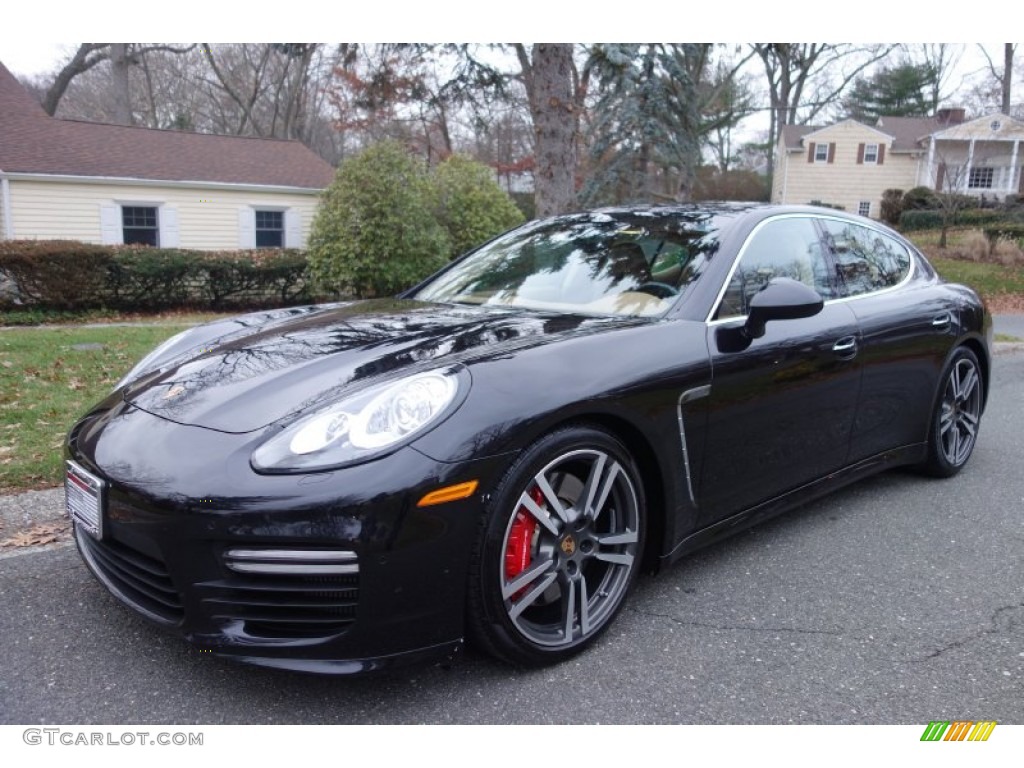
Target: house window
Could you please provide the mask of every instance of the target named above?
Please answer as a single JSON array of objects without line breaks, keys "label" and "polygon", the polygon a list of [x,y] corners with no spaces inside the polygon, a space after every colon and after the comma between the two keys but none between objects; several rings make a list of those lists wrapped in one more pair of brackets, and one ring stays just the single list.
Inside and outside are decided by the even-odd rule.
[{"label": "house window", "polygon": [[255,244],[257,248],[281,248],[284,244],[284,211],[255,210]]},{"label": "house window", "polygon": [[866,217],[870,216],[870,211],[871,205],[870,201],[861,201],[858,206],[858,211],[859,215]]},{"label": "house window", "polygon": [[829,147],[829,143],[818,143],[815,145],[814,160],[815,163],[825,163],[828,161]]},{"label": "house window", "polygon": [[970,170],[968,181],[968,188],[975,189],[989,189],[993,187],[994,175],[994,168],[990,167],[977,167]]},{"label": "house window", "polygon": [[863,160],[864,164],[877,164],[878,160],[878,143],[874,144],[865,144]]},{"label": "house window", "polygon": [[122,206],[123,244],[137,244],[155,247],[159,246],[159,234],[157,208],[148,206]]}]

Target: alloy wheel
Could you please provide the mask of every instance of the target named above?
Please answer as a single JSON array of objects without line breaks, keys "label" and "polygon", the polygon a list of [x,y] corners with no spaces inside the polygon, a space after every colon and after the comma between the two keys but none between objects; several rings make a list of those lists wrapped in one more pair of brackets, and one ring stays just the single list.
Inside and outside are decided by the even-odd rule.
[{"label": "alloy wheel", "polygon": [[546,464],[523,488],[505,528],[498,574],[501,598],[508,618],[522,638],[551,650],[576,645],[597,633],[610,619],[628,591],[640,551],[640,517],[638,497],[631,474],[616,458],[604,450],[588,448],[568,451]]}]

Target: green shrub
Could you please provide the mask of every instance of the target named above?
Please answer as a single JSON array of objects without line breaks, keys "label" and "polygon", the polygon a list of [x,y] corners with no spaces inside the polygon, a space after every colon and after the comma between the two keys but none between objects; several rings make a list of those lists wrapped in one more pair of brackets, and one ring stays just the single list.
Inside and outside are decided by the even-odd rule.
[{"label": "green shrub", "polygon": [[108,267],[108,302],[111,306],[136,309],[158,309],[176,306],[188,306],[196,301],[191,289],[197,264],[200,258],[199,252],[174,249],[158,249],[149,247],[121,246],[114,251],[116,255]]},{"label": "green shrub", "polygon": [[45,240],[0,240],[0,271],[11,280],[21,301],[64,309],[89,308],[102,305],[107,277],[107,269],[113,258],[111,248],[74,241]]},{"label": "green shrub", "polygon": [[883,221],[892,226],[896,226],[899,222],[904,208],[904,194],[903,190],[897,189],[888,189],[883,191],[880,208],[880,216]]},{"label": "green shrub", "polygon": [[937,210],[918,209],[906,208],[902,212],[899,223],[901,231],[909,231],[935,229],[941,228],[943,221],[941,212]]},{"label": "green shrub", "polygon": [[937,194],[931,188],[924,186],[920,186],[909,189],[903,196],[903,211],[931,210],[938,210],[941,206],[941,202]]},{"label": "green shrub", "polygon": [[[954,211],[948,221],[949,226],[966,227],[980,227],[1006,221],[1006,214],[994,209],[969,209]],[[944,224],[944,214],[942,210],[904,210],[899,220],[900,228],[905,231],[935,229],[941,228]]]},{"label": "green shrub", "polygon": [[313,224],[309,245],[309,263],[312,276],[320,289],[336,292],[350,292],[358,297],[390,295],[412,285],[445,264],[451,251],[448,237],[434,216],[433,193],[428,176],[420,163],[395,142],[388,141],[373,145],[341,165],[332,184],[325,191]]},{"label": "green shrub", "polygon": [[305,254],[296,250],[263,249],[250,251],[211,252],[131,246],[102,246],[69,241],[12,240],[0,242],[0,278],[4,275],[13,283],[13,296],[0,301],[9,308],[80,311],[101,308],[147,311],[181,307],[207,308],[273,306],[311,301],[310,284]]},{"label": "green shrub", "polygon": [[431,178],[437,198],[437,218],[449,236],[452,258],[460,255],[524,221],[524,216],[510,197],[498,186],[490,167],[464,156],[452,155],[434,169]]},{"label": "green shrub", "polygon": [[986,226],[984,229],[986,236],[993,242],[1003,239],[1013,240],[1015,241],[1024,240],[1024,224],[1016,222],[1002,222],[994,225]]}]

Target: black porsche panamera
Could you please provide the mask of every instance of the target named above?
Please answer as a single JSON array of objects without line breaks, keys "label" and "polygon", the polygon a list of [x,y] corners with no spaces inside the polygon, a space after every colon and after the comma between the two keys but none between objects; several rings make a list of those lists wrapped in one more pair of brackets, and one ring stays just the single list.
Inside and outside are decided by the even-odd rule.
[{"label": "black porsche panamera", "polygon": [[610,626],[640,570],[672,562],[697,548],[866,475],[905,464],[947,478],[963,468],[974,448],[989,381],[991,319],[973,290],[942,282],[923,256],[897,234],[869,220],[825,209],[745,205],[605,209],[529,223],[477,249],[400,297],[257,313],[196,327],[166,342],[137,365],[109,396],[73,427],[67,439],[67,502],[80,552],[94,575],[122,602],[208,651],[259,664],[307,671],[351,673],[452,655],[468,636],[500,659],[527,666],[557,662],[583,649]]}]

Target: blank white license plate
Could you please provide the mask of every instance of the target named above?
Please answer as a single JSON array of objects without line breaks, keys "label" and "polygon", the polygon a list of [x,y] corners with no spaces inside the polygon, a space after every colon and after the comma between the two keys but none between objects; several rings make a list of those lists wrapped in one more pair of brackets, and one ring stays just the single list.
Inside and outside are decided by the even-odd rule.
[{"label": "blank white license plate", "polygon": [[67,513],[72,520],[91,535],[98,539],[102,538],[103,526],[103,506],[105,485],[103,480],[88,472],[75,462],[67,460],[65,482]]}]

